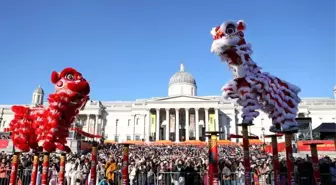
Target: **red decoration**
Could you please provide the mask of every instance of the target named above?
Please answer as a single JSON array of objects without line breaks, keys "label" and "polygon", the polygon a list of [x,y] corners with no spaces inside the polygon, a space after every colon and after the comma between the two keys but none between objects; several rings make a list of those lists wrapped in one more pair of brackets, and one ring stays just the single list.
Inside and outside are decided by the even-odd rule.
[{"label": "red decoration", "polygon": [[48,102],[50,106],[45,108],[41,106],[32,108],[21,106],[13,106],[12,109],[15,115],[10,124],[10,129],[12,133],[11,137],[15,146],[24,152],[26,152],[31,149],[38,150],[40,147],[45,152],[52,152],[56,150],[56,148],[62,151],[70,152],[70,148],[65,144],[67,143],[66,139],[69,134],[69,129],[79,111],[84,108],[85,105],[89,98],[90,87],[88,82],[83,78],[81,73],[72,68],[65,68],[61,73],[53,72],[51,78],[52,83],[55,84],[55,92],[49,95]]},{"label": "red decoration", "polygon": [[75,132],[80,134],[85,137],[94,138],[102,138],[102,136],[100,135],[91,134],[84,131],[79,128],[71,128],[69,129],[75,131]]}]

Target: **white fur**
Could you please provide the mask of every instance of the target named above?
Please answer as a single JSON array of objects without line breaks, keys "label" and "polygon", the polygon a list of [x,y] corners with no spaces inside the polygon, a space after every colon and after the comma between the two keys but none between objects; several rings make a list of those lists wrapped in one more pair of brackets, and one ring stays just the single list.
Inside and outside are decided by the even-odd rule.
[{"label": "white fur", "polygon": [[[237,103],[244,107],[242,116],[244,120],[243,123],[254,121],[252,120],[260,114],[256,110],[260,109],[269,114],[272,119],[274,124],[281,123],[283,130],[296,128],[296,123],[295,118],[298,111],[298,105],[301,100],[298,96],[300,88],[285,81],[280,81],[286,84],[289,88],[280,85],[278,78],[269,74],[270,73],[260,72],[261,68],[258,66],[255,67],[256,63],[251,59],[246,62],[244,55],[246,54],[251,55],[252,53],[251,44],[245,44],[240,46],[236,46],[240,39],[240,38],[238,34],[233,34],[230,36],[225,36],[213,41],[210,51],[220,56],[222,60],[226,60],[227,58],[221,54],[229,47],[235,46],[238,54],[242,60],[242,64],[239,66],[230,66],[233,71],[234,78],[244,78],[250,84],[251,88],[247,87],[240,87],[238,90],[236,81],[231,81],[222,88],[224,98],[238,98]],[[226,22],[220,26],[221,31],[224,32],[227,24],[233,24],[237,26],[234,22]],[[214,36],[217,34],[214,27],[210,33]],[[294,106],[292,109],[286,102],[291,102]],[[228,87],[233,89],[231,91],[223,90]],[[245,22],[244,24],[244,28],[246,28]],[[242,91],[244,91],[244,95],[242,95]],[[244,48],[245,51],[240,50]],[[288,96],[284,94],[288,94]]]}]

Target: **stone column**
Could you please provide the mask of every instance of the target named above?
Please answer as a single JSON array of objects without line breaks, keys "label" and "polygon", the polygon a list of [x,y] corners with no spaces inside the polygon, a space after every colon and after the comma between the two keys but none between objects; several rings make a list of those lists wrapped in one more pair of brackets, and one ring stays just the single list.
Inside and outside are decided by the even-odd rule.
[{"label": "stone column", "polygon": [[136,121],[137,117],[136,119],[136,114],[132,115],[133,117],[133,135],[132,133],[133,137],[133,140],[135,140],[135,129]]},{"label": "stone column", "polygon": [[[205,132],[208,132],[209,130],[209,109],[207,108],[203,109],[205,110],[205,122],[204,120],[205,128]],[[206,137],[206,142],[208,142],[208,137]]]},{"label": "stone column", "polygon": [[84,122],[83,118],[80,118],[79,116],[79,121],[82,128],[83,128],[85,123]]},{"label": "stone column", "polygon": [[166,134],[165,139],[168,140],[169,140],[169,127],[170,129],[169,124],[170,126],[169,121],[169,109],[165,109],[166,111],[166,131],[165,136]]},{"label": "stone column", "polygon": [[149,138],[152,134],[152,129],[151,131],[152,127],[152,121],[151,123],[152,116],[150,110],[152,109],[148,109],[148,119],[147,117],[148,121],[148,125],[147,123],[148,127],[147,129],[148,133],[146,139],[146,141],[149,141]]},{"label": "stone column", "polygon": [[99,128],[98,123],[99,116],[97,115],[95,115],[96,119],[95,120],[95,133],[93,134],[98,135],[99,134],[98,131],[98,126]]},{"label": "stone column", "polygon": [[142,139],[144,139],[147,143],[146,135],[147,137],[146,132],[146,114],[143,114],[143,125],[144,123],[143,128],[143,134]]},{"label": "stone column", "polygon": [[199,109],[197,108],[195,108],[195,124],[196,130],[195,128],[196,131],[196,135],[195,133],[196,140],[199,140],[199,111],[198,113]]},{"label": "stone column", "polygon": [[177,109],[179,108],[175,109],[176,121],[176,130],[175,135],[176,133],[175,140],[177,142],[179,142],[179,129],[180,125],[179,120],[179,109]]},{"label": "stone column", "polygon": [[189,140],[189,110],[187,107],[185,110],[185,117],[186,115],[185,119],[186,121],[185,122],[186,126],[185,131],[186,129],[185,134],[186,132],[185,136],[186,138],[185,139],[186,141]]},{"label": "stone column", "polygon": [[215,108],[215,131],[219,131],[219,122],[220,124],[219,117],[218,110],[219,109]]},{"label": "stone column", "polygon": [[87,125],[87,133],[90,133],[90,116],[88,113],[87,117],[87,121],[86,119]]},{"label": "stone column", "polygon": [[156,125],[156,141],[160,140],[159,135],[160,137],[160,132],[159,134],[160,130],[160,109],[156,109],[156,122],[157,120]]}]

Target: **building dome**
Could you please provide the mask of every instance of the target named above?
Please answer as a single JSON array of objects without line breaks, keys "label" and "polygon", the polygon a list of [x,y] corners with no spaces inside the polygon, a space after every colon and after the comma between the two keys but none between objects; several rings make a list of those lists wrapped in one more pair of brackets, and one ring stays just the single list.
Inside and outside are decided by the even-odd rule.
[{"label": "building dome", "polygon": [[169,84],[169,86],[176,84],[182,84],[180,83],[190,84],[196,86],[196,82],[193,76],[189,73],[184,71],[184,66],[182,63],[180,66],[180,71],[176,72],[170,79]]},{"label": "building dome", "polygon": [[189,96],[196,96],[197,88],[196,81],[193,76],[189,73],[184,71],[184,66],[182,63],[180,66],[180,71],[177,72],[170,78],[168,90],[168,96],[188,95]]},{"label": "building dome", "polygon": [[32,105],[35,106],[43,105],[44,91],[40,86],[40,85],[34,90],[32,98]]},{"label": "building dome", "polygon": [[40,84],[34,91],[33,93],[40,94],[44,94],[44,90],[40,87]]}]

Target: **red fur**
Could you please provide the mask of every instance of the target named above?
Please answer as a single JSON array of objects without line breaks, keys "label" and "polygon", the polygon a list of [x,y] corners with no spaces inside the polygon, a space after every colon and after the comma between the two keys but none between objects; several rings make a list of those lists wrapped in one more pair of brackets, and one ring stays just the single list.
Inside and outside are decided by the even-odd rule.
[{"label": "red fur", "polygon": [[[20,106],[13,106],[12,109],[15,115],[10,124],[10,129],[12,132],[12,139],[15,146],[26,153],[29,149],[40,150],[47,152],[52,152],[56,150],[56,148],[63,151],[69,152],[70,148],[66,146],[66,138],[69,134],[69,128],[74,120],[76,115],[78,115],[80,109],[82,109],[89,98],[88,96],[90,89],[88,82],[83,78],[81,73],[72,68],[66,68],[61,73],[53,72],[52,71],[51,80],[53,84],[61,82],[65,85],[61,87],[57,87],[57,91],[48,97],[49,107],[45,108],[41,107],[37,108],[32,108]],[[70,80],[65,77],[69,74],[73,74],[74,79]],[[70,90],[71,94],[69,94],[61,90]],[[76,104],[69,103],[74,101]]]},{"label": "red fur", "polygon": [[238,23],[237,28],[238,31],[242,31],[246,29],[246,26],[244,22],[242,21],[238,21],[237,25]]},{"label": "red fur", "polygon": [[59,74],[57,72],[53,71],[51,77],[51,81],[54,85],[59,79]]}]

